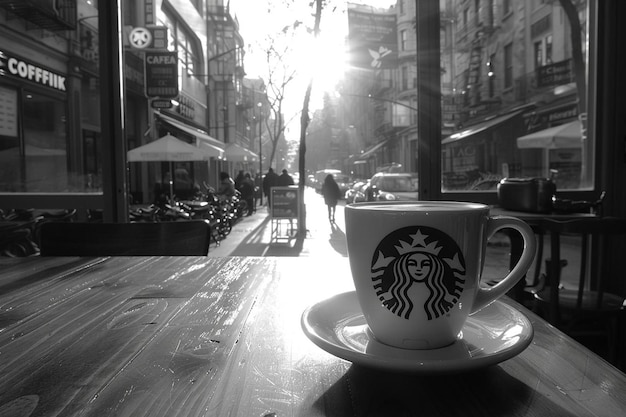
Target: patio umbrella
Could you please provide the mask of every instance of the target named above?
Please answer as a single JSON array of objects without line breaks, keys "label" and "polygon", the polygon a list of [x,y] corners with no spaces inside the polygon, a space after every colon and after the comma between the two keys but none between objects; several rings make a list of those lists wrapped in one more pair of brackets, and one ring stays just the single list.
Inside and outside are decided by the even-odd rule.
[{"label": "patio umbrella", "polygon": [[192,161],[201,161],[208,160],[212,157],[220,157],[219,152],[216,147],[214,151],[207,148],[199,148],[182,141],[171,135],[167,134],[157,140],[128,151],[127,158],[129,162],[167,161],[173,162]]},{"label": "patio umbrella", "polygon": [[129,162],[155,162],[166,161],[170,163],[170,196],[173,197],[173,180],[174,176],[173,167],[173,162],[194,161],[204,161],[208,160],[212,157],[217,157],[221,156],[221,151],[204,148],[199,148],[182,141],[171,135],[167,134],[157,140],[128,151],[127,158]]},{"label": "patio umbrella", "polygon": [[547,149],[578,148],[582,146],[581,139],[581,126],[580,121],[576,120],[568,123],[546,129],[517,138],[517,145],[519,149],[543,148]]},{"label": "patio umbrella", "polygon": [[224,153],[226,160],[237,162],[255,162],[259,156],[249,150],[244,148],[236,143],[230,143],[225,147]]}]

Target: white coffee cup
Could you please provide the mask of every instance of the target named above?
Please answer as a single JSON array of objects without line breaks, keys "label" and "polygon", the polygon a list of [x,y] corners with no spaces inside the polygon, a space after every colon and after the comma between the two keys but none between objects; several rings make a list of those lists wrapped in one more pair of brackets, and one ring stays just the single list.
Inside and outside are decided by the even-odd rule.
[{"label": "white coffee cup", "polygon": [[[474,203],[434,201],[412,202],[368,202],[347,205],[345,211],[349,261],[359,303],[372,335],[379,341],[388,345],[409,349],[432,349],[449,345],[456,340],[468,316],[489,304],[512,288],[526,273],[533,261],[536,247],[534,233],[526,223],[516,218],[503,216],[490,217],[488,206]],[[515,267],[494,287],[480,286],[487,241],[497,230],[511,228],[520,233],[524,242],[523,253]]]}]

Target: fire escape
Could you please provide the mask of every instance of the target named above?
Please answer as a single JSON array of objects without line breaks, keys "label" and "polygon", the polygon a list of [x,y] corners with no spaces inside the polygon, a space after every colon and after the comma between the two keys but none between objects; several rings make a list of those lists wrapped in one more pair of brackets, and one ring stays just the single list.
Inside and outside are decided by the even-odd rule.
[{"label": "fire escape", "polygon": [[466,103],[471,108],[478,106],[481,102],[481,89],[482,85],[481,68],[483,64],[483,39],[481,30],[476,32],[476,38],[471,43],[469,62],[467,77],[467,98]]}]

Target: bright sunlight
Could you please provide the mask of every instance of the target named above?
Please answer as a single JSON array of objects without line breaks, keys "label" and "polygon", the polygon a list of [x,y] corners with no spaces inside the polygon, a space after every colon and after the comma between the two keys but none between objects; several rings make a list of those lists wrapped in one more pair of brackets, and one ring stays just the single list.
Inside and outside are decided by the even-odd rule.
[{"label": "bright sunlight", "polygon": [[[312,30],[314,23],[314,7],[307,1],[294,1],[284,8],[284,3],[277,0],[250,2],[243,0],[233,0],[230,5],[236,11],[244,41],[252,47],[246,52],[245,69],[249,77],[260,77],[266,80],[268,72],[268,66],[261,46],[268,37],[276,37],[280,30],[297,22],[301,22],[290,41],[292,52],[285,67],[296,72],[296,78],[292,84],[288,86],[285,96],[287,111],[298,111],[301,107],[305,90],[309,81],[313,76],[313,88],[310,108],[314,109],[322,107],[322,99],[325,92],[334,93],[337,84],[342,77],[346,68],[346,38],[348,30],[347,13],[348,2],[341,0],[330,0],[322,12],[319,37],[315,40]],[[390,0],[366,0],[350,2],[386,8],[395,3]],[[282,7],[272,7],[278,2]]]}]

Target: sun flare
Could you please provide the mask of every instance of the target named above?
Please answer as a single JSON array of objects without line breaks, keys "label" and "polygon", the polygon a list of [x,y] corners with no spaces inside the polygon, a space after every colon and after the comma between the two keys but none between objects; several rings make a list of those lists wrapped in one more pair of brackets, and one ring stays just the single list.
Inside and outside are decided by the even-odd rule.
[{"label": "sun flare", "polygon": [[319,93],[326,92],[331,92],[335,90],[338,83],[344,75],[346,60],[343,45],[344,41],[343,36],[338,36],[332,33],[321,33],[319,37],[315,38],[311,37],[303,42],[294,56],[294,61],[298,66],[298,73],[306,80],[313,80],[314,89]]}]

